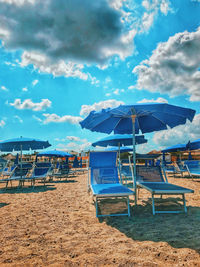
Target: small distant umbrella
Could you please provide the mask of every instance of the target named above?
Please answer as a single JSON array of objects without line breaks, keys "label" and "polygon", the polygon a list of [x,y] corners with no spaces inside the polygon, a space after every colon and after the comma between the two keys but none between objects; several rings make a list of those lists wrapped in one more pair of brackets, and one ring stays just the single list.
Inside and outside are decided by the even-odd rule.
[{"label": "small distant umbrella", "polygon": [[69,157],[74,156],[69,153],[64,151],[56,150],[50,150],[48,151],[44,151],[37,154],[37,157],[43,157],[41,156],[52,157]]},{"label": "small distant umbrella", "polygon": [[[125,146],[121,147],[120,146],[120,151],[121,153],[128,152],[132,151],[132,147],[128,147]],[[108,147],[103,151],[119,151],[119,148],[117,147]]]}]

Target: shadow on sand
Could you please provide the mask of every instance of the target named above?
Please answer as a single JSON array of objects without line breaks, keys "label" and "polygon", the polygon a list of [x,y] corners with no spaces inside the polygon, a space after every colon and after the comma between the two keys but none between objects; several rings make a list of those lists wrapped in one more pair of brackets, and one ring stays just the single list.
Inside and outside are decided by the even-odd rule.
[{"label": "shadow on sand", "polygon": [[189,248],[194,250],[200,253],[200,229],[199,225],[200,219],[200,207],[193,207],[189,206],[187,215],[183,213],[177,214],[158,214],[154,216],[152,214],[151,204],[146,204],[145,206],[141,205],[132,208],[132,216],[130,217],[122,216],[124,217],[105,217],[98,220],[101,222],[105,222],[109,225],[117,229],[128,237],[138,241],[166,242],[170,245],[175,248]]},{"label": "shadow on sand", "polygon": [[66,179],[60,180],[55,180],[47,182],[50,184],[53,183],[51,184],[62,183],[76,183],[77,181],[72,179],[70,180],[69,181],[67,177]]},{"label": "shadow on sand", "polygon": [[0,208],[1,208],[10,204],[11,203],[0,203]]},{"label": "shadow on sand", "polygon": [[28,193],[35,193],[44,192],[52,190],[56,190],[56,187],[49,185],[51,186],[47,185],[39,185],[38,187],[38,185],[34,187],[30,186],[32,187],[17,187],[1,188],[0,190],[0,194],[11,194]]}]

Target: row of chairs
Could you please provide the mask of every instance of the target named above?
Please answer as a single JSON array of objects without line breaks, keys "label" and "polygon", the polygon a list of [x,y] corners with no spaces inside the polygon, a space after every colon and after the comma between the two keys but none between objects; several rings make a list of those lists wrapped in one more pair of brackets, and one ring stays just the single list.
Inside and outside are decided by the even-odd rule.
[{"label": "row of chairs", "polygon": [[43,181],[44,185],[48,177],[51,181],[54,178],[67,178],[70,174],[74,173],[68,168],[70,167],[66,164],[58,164],[57,166],[53,166],[51,163],[39,162],[34,162],[33,164],[31,163],[26,163],[13,165],[9,167],[6,167],[2,170],[1,175],[0,182],[2,183],[6,183],[6,189],[8,186],[10,182],[11,187],[13,181],[18,181],[19,183],[18,187],[19,186],[23,186],[25,182],[31,182],[32,187],[33,186],[35,185],[35,181],[38,180]]},{"label": "row of chairs", "polygon": [[[136,196],[135,192],[141,188],[146,190],[151,193],[152,205],[152,212],[154,216],[157,213],[178,213],[184,211],[186,214],[187,210],[185,196],[186,193],[193,193],[193,190],[170,183],[168,181],[164,170],[162,170],[161,166],[148,166],[138,165],[136,169],[136,188],[131,189],[121,183],[118,176],[126,175],[122,173],[122,168],[117,168],[116,164],[117,152],[91,152],[90,155],[89,167],[90,171],[90,176],[88,179],[89,184],[88,185],[89,190],[91,190],[95,204],[96,208],[96,217],[107,216],[119,216],[126,215],[130,216],[130,205],[129,196]],[[127,202],[127,212],[110,214],[103,214],[99,212],[99,206],[101,201],[107,198],[125,198]],[[177,195],[182,196],[181,201],[183,205],[183,209],[179,210],[157,210],[155,204],[155,197],[159,195],[162,199],[162,197],[168,195],[173,196]],[[132,177],[131,178],[133,182],[133,165],[131,164],[129,170],[128,167],[124,168],[128,173],[128,178]],[[120,175],[118,175],[118,171],[120,171]]]}]

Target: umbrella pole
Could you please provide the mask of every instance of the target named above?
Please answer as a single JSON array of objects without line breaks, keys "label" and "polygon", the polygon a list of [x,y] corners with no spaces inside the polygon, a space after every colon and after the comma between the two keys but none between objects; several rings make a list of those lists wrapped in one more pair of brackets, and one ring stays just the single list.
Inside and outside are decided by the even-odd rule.
[{"label": "umbrella pole", "polygon": [[21,145],[20,158],[20,177],[22,180],[22,143]]},{"label": "umbrella pole", "polygon": [[133,174],[134,172],[133,179],[133,185],[135,192],[135,205],[137,205],[137,194],[136,179],[136,156],[135,141],[135,122],[136,116],[134,110],[132,110],[132,116],[131,114],[132,124],[132,128],[133,144],[133,165],[134,169],[132,170],[134,171]]},{"label": "umbrella pole", "polygon": [[121,170],[121,166],[120,153],[120,141],[118,144],[119,151],[118,154],[119,152],[119,157],[118,161],[120,173],[120,181],[122,185],[122,181]]}]

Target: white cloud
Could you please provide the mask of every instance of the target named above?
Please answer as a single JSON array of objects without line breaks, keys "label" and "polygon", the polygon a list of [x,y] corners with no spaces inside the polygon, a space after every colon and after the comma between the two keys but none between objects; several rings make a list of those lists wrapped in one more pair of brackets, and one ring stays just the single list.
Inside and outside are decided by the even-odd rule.
[{"label": "white cloud", "polygon": [[27,92],[29,90],[27,89],[29,88],[25,87],[21,89],[23,90],[21,91]]},{"label": "white cloud", "polygon": [[38,103],[33,103],[31,99],[25,99],[22,103],[21,99],[15,99],[14,103],[10,103],[11,106],[13,106],[17,109],[24,110],[24,109],[28,109],[36,111],[40,111],[45,109],[49,107],[51,107],[51,103],[52,103],[50,100],[46,99],[42,99],[42,101]]},{"label": "white cloud", "polygon": [[182,143],[187,143],[190,139],[190,141],[194,141],[195,139],[199,139],[200,127],[200,114],[197,114],[194,118],[192,122],[188,121],[187,122],[185,125],[181,125],[170,129],[158,132],[155,133],[153,139],[154,142],[158,145],[162,147],[166,147]]},{"label": "white cloud", "polygon": [[160,13],[167,16],[168,12],[173,12],[172,7],[171,9],[170,1],[168,0],[144,0],[142,1],[142,5],[145,9],[147,11],[143,13],[141,24],[141,32],[148,31],[153,24],[156,16]]},{"label": "white cloud", "polygon": [[133,73],[138,74],[137,89],[145,89],[153,92],[168,93],[171,97],[184,94],[184,93],[190,96],[191,101],[200,101],[200,73],[199,69],[200,63],[200,27],[194,32],[189,32],[177,33],[166,42],[160,43],[157,47],[153,52],[152,56],[147,60],[145,60],[133,69]]},{"label": "white cloud", "polygon": [[0,0],[0,35],[5,47],[9,49],[24,49],[25,51],[32,52],[34,51],[40,54],[44,54],[53,61],[62,60],[92,62],[96,62],[103,63],[113,55],[117,55],[123,58],[131,54],[133,50],[133,43],[134,31],[126,26],[123,22],[128,16],[127,12],[121,10],[123,1],[122,0],[120,5],[115,1],[100,0],[102,1],[78,0],[59,1],[49,0],[44,1],[40,0],[36,1]]},{"label": "white cloud", "polygon": [[86,142],[82,144],[78,144],[74,142],[71,142],[67,144],[58,144],[57,147],[62,150],[73,150],[78,152],[82,151],[86,151],[90,149],[91,148],[91,144],[90,142]]},{"label": "white cloud", "polygon": [[23,123],[23,120],[21,119],[22,118],[17,115],[15,115],[14,118],[15,120],[21,123]]},{"label": "white cloud", "polygon": [[79,142],[81,139],[79,137],[73,136],[67,136],[66,138],[71,141]]},{"label": "white cloud", "polygon": [[32,117],[36,120],[42,123],[42,119],[41,119],[38,117],[34,115]]},{"label": "white cloud", "polygon": [[1,86],[1,90],[5,91],[9,91],[8,90],[5,86]]},{"label": "white cloud", "polygon": [[158,99],[148,99],[144,98],[143,100],[136,102],[139,103],[167,103],[169,102],[165,99],[161,97],[156,98]]},{"label": "white cloud", "polygon": [[53,123],[51,122],[58,123],[64,123],[66,122],[72,124],[79,124],[79,123],[82,119],[81,117],[68,115],[60,116],[56,114],[44,114],[42,115],[46,118],[45,119],[43,122],[44,124]]},{"label": "white cloud", "polygon": [[85,67],[81,64],[74,64],[76,63],[70,61],[67,63],[63,60],[52,62],[48,57],[43,54],[32,52],[24,52],[22,55],[22,60],[20,64],[23,68],[24,67],[30,64],[33,64],[34,68],[39,70],[39,72],[43,73],[47,73],[51,74],[56,77],[60,76],[69,77],[79,78],[83,80],[87,80],[89,78],[87,73],[80,71]]},{"label": "white cloud", "polygon": [[131,86],[128,87],[128,90],[132,90],[136,89],[136,87],[131,85]]},{"label": "white cloud", "polygon": [[111,93],[106,93],[105,96],[110,97],[111,95]]},{"label": "white cloud", "polygon": [[2,129],[5,125],[5,121],[4,120],[0,120],[0,126]]},{"label": "white cloud", "polygon": [[120,104],[124,104],[124,102],[122,101],[118,101],[114,99],[110,99],[110,100],[101,101],[97,103],[95,103],[92,105],[83,105],[82,104],[80,113],[81,117],[83,114],[84,116],[88,115],[91,111],[95,110],[96,111],[100,111],[101,109],[112,108],[119,106]]},{"label": "white cloud", "polygon": [[34,80],[32,83],[33,87],[34,86],[37,84],[38,84],[39,81],[38,80]]}]

